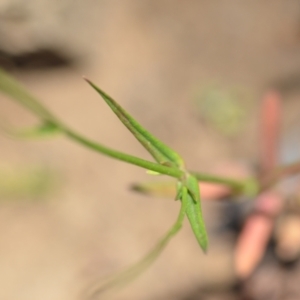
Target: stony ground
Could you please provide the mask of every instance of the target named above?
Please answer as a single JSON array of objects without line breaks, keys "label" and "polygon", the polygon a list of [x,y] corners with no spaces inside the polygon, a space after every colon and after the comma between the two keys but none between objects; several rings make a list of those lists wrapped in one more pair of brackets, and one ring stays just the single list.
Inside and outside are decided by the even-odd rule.
[{"label": "stony ground", "polygon": [[[256,121],[260,94],[271,85],[278,87],[285,97],[284,127],[287,132],[295,131],[299,123],[300,51],[299,28],[300,6],[298,1],[195,1],[152,1],[148,0],[100,1],[27,1],[8,1],[0,0],[0,43],[3,64],[31,91],[68,124],[82,133],[104,144],[148,159],[147,154],[122,126],[100,98],[80,77],[85,75],[93,80],[116,99],[147,128],[185,157],[188,165],[200,170],[211,170],[220,161],[235,160],[252,164],[259,149],[253,147],[258,139]],[[131,183],[149,178],[142,169],[115,161],[82,148],[63,138],[44,141],[16,141],[0,135],[0,167],[4,170],[26,170],[39,166],[51,170],[60,183],[54,191],[44,199],[32,202],[22,198],[15,201],[4,198],[0,208],[0,299],[32,300],[39,299],[86,299],[85,293],[92,283],[131,264],[144,255],[167,230],[175,219],[178,207],[173,201],[149,198],[132,193],[128,188]],[[218,235],[215,229],[219,222],[214,218],[219,215],[220,205],[205,203],[204,210],[211,233],[211,244],[208,256],[202,254],[187,225],[170,244],[154,265],[136,281],[117,293],[110,294],[106,299],[240,299],[236,294],[229,294],[225,291],[235,282],[231,266],[232,236],[228,234]],[[225,135],[199,117],[201,113],[195,101],[197,95],[214,82],[226,90],[239,89],[244,98],[242,103],[247,109],[241,124],[246,123],[234,136]],[[28,114],[2,97],[0,101],[1,112],[17,125],[28,125],[34,120]],[[50,68],[43,64],[50,56],[43,56],[37,61],[30,55],[24,57],[24,53],[41,51],[45,49],[63,58],[62,66]],[[222,290],[217,294],[210,295],[209,290]]]}]

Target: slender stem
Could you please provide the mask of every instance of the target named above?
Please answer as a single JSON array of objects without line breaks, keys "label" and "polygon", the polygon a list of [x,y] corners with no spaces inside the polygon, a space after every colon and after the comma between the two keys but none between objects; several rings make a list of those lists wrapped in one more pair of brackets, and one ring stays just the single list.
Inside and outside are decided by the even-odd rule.
[{"label": "slender stem", "polygon": [[171,177],[180,178],[182,177],[184,173],[182,170],[165,166],[155,163],[136,157],[114,150],[92,141],[84,137],[65,127],[61,128],[68,137],[77,142],[95,151],[116,159],[135,165],[163,174],[171,176]]},{"label": "slender stem", "polygon": [[54,123],[57,121],[53,114],[43,105],[26,91],[26,89],[13,78],[0,69],[0,91],[8,96],[13,100],[19,103],[31,111],[37,116],[44,120],[46,120]]},{"label": "slender stem", "polygon": [[244,181],[232,179],[231,178],[223,177],[207,174],[200,173],[196,172],[191,172],[189,173],[196,177],[198,181],[207,182],[225,185],[230,187],[234,189],[241,189],[243,188],[245,184]]},{"label": "slender stem", "polygon": [[109,289],[115,287],[119,287],[124,285],[131,281],[135,278],[148,267],[149,267],[165,248],[173,236],[177,234],[181,228],[183,223],[186,212],[186,208],[187,204],[186,201],[181,201],[181,206],[179,214],[175,223],[172,227],[167,233],[157,244],[152,251],[145,256],[142,260],[135,264],[131,267],[118,274],[117,275],[107,279],[107,281],[103,282],[96,281],[87,291],[88,299],[93,299],[95,298]]}]

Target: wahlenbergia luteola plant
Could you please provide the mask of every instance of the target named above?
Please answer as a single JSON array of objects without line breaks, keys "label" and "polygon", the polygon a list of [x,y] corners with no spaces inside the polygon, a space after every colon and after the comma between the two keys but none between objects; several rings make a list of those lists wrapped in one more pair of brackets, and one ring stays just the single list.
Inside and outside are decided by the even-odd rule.
[{"label": "wahlenbergia luteola plant", "polygon": [[88,139],[74,131],[67,126],[55,116],[37,100],[32,96],[15,80],[4,71],[0,70],[0,91],[10,97],[11,99],[24,106],[40,119],[40,126],[29,130],[17,131],[12,129],[3,123],[2,127],[8,134],[22,138],[33,137],[43,137],[58,133],[63,134],[68,138],[84,146],[100,153],[111,157],[146,169],[159,174],[163,174],[177,179],[177,192],[175,200],[179,201],[181,207],[177,219],[172,227],[156,246],[145,258],[135,265],[102,284],[96,284],[91,293],[95,295],[117,284],[123,283],[127,282],[135,277],[155,260],[173,236],[179,231],[182,226],[183,220],[187,216],[194,234],[202,250],[206,253],[208,245],[208,240],[201,209],[199,186],[198,181],[206,181],[220,184],[224,184],[236,191],[245,193],[249,188],[249,181],[241,181],[188,171],[185,166],[182,158],[177,153],[151,134],[145,129],[134,119],[116,102],[93,83],[87,79],[85,79],[101,96],[121,121],[152,156],[156,162],[152,162],[111,149]]}]

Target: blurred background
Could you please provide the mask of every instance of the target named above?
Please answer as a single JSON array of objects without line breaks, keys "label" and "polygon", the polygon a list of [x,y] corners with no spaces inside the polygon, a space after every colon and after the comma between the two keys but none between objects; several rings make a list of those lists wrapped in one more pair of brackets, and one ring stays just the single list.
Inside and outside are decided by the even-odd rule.
[{"label": "blurred background", "polygon": [[[190,168],[204,172],[213,170],[223,163],[235,163],[254,167],[259,153],[259,108],[262,95],[270,87],[278,89],[283,97],[283,139],[282,158],[288,161],[298,156],[300,118],[300,2],[295,0],[249,1],[230,0],[226,1],[132,0],[115,1],[101,0],[0,0],[0,66],[7,70],[71,127],[91,138],[118,150],[149,159],[144,150],[124,128],[98,95],[82,79],[82,74],[91,79],[115,99],[150,131],[180,153]],[[146,197],[130,191],[129,186],[134,182],[150,179],[144,170],[94,153],[61,137],[42,141],[22,141],[10,139],[1,133],[0,138],[0,299],[34,300],[39,299],[86,299],[86,292],[93,283],[137,261],[154,246],[174,222],[178,211],[178,203],[167,199]],[[297,264],[291,269],[284,269],[272,255],[266,257],[257,272],[248,283],[246,297],[237,287],[232,265],[234,234],[223,228],[226,223],[225,203],[204,202],[204,212],[210,235],[210,248],[207,256],[202,253],[187,223],[154,264],[135,281],[117,293],[111,293],[106,299],[173,299],[177,300],[218,299],[299,299],[300,290],[297,284],[300,274]],[[36,120],[27,112],[0,95],[0,114],[17,126],[28,126]]]}]

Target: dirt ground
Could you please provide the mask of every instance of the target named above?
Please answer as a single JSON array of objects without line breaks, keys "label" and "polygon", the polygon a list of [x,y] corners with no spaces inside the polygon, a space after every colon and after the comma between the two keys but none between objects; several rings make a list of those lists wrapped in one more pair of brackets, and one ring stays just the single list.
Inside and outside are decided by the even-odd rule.
[{"label": "dirt ground", "polygon": [[[300,55],[300,2],[295,0],[249,1],[177,1],[124,0],[120,1],[31,1],[22,5],[17,1],[11,7],[8,1],[0,1],[0,62],[64,121],[78,131],[110,147],[145,158],[150,158],[142,148],[123,127],[99,97],[82,79],[82,75],[87,76],[109,93],[148,129],[181,154],[192,168],[201,171],[213,170],[219,162],[235,161],[250,165],[254,163],[259,151],[257,147],[258,131],[257,117],[260,98],[266,88],[276,86],[284,96],[284,132],[288,144],[290,136],[297,136],[299,127]],[[128,188],[132,182],[150,179],[144,170],[94,153],[62,137],[40,141],[17,141],[0,134],[0,168],[5,172],[43,168],[51,171],[59,182],[49,194],[33,201],[21,195],[12,201],[7,195],[0,200],[0,299],[29,300],[50,300],[87,299],[87,292],[94,282],[135,262],[151,249],[174,222],[179,204],[166,199],[152,198],[133,193]],[[232,291],[235,281],[232,266],[233,235],[225,230],[221,235],[216,229],[222,225],[219,216],[224,206],[216,203],[204,203],[204,211],[210,234],[210,248],[207,255],[202,254],[187,223],[155,263],[139,278],[118,292],[113,292],[100,299],[136,299],[140,300],[161,299],[184,300],[207,299],[247,299],[238,289]],[[203,120],[196,98],[212,83],[225,90],[238,89],[243,97],[238,103],[246,112],[234,137],[214,128],[210,121]],[[293,284],[280,286],[300,277],[296,268],[290,273],[273,260],[271,254],[248,284],[250,299],[298,299],[299,290]],[[33,120],[29,114],[1,96],[0,101],[0,112],[14,124],[21,126],[31,124]],[[46,49],[64,58],[55,68],[47,55],[35,61],[36,55],[23,55]],[[267,287],[272,290],[275,281],[280,291],[272,294]]]}]

